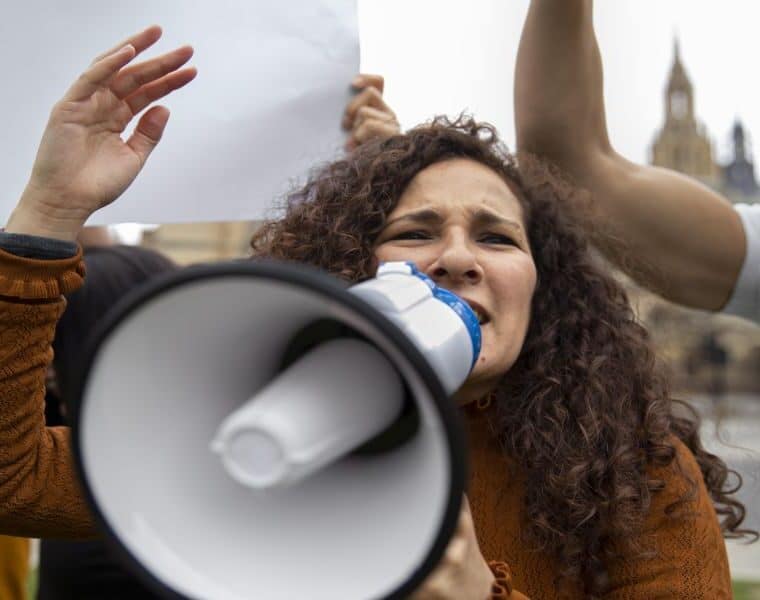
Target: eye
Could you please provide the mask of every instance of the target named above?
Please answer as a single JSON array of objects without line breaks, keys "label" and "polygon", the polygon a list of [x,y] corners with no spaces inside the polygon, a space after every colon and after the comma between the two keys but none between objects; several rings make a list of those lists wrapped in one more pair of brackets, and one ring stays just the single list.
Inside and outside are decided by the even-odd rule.
[{"label": "eye", "polygon": [[431,235],[425,231],[417,230],[412,230],[408,231],[404,231],[395,235],[390,239],[397,240],[427,240],[431,239]]},{"label": "eye", "polygon": [[511,245],[515,246],[519,245],[509,236],[502,234],[492,233],[488,233],[481,236],[478,240],[478,242],[488,244]]}]

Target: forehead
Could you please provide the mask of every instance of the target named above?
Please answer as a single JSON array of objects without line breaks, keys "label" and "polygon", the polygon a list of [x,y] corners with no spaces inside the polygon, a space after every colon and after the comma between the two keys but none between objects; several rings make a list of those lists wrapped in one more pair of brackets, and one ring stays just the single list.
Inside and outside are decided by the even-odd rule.
[{"label": "forehead", "polygon": [[520,202],[502,178],[490,168],[474,160],[463,158],[456,158],[437,163],[425,168],[414,177],[403,193],[393,213],[395,215],[423,207],[440,209],[475,208],[486,207],[503,216],[522,221],[523,212]]}]

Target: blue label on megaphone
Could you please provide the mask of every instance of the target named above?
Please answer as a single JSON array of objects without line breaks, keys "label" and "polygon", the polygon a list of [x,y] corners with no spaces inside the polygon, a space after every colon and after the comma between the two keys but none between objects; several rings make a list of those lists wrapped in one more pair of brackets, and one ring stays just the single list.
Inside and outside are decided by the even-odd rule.
[{"label": "blue label on megaphone", "polygon": [[416,276],[427,284],[433,293],[434,297],[448,305],[456,314],[460,316],[466,327],[471,339],[473,352],[473,356],[471,368],[475,366],[478,357],[481,349],[482,341],[482,334],[479,322],[477,316],[467,302],[452,292],[439,286],[428,276],[420,271],[412,261],[404,261],[409,267],[412,275]]}]

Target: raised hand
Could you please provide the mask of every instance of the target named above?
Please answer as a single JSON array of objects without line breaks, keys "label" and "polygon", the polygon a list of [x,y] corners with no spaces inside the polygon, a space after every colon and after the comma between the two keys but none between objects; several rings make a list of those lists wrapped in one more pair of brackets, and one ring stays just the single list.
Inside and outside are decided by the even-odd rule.
[{"label": "raised hand", "polygon": [[190,82],[197,74],[194,68],[182,68],[192,56],[193,48],[185,46],[144,62],[128,65],[136,56],[154,44],[161,36],[161,27],[153,26],[129,38],[96,58],[54,107],[40,145],[29,182],[6,227],[6,231],[73,240],[85,222],[94,211],[111,203],[128,188],[161,138],[169,117],[168,108],[155,105],[142,115],[131,135],[124,141],[122,134],[135,116],[156,101]]},{"label": "raised hand", "polygon": [[352,83],[355,89],[361,90],[349,103],[346,108],[342,126],[351,133],[346,145],[346,149],[352,150],[371,139],[378,138],[386,138],[400,133],[400,127],[395,114],[383,99],[384,83],[383,77],[379,75],[359,74]]}]

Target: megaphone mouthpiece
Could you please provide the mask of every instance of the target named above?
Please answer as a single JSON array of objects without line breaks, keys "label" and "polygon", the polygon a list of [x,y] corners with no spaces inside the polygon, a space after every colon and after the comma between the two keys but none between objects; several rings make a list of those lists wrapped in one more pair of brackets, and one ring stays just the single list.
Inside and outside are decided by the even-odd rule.
[{"label": "megaphone mouthpiece", "polygon": [[212,449],[219,454],[230,475],[240,483],[257,489],[290,484],[347,454],[388,427],[400,415],[404,398],[403,384],[397,371],[390,362],[377,348],[362,340],[345,338],[327,341],[306,354],[224,420],[212,444]]}]

